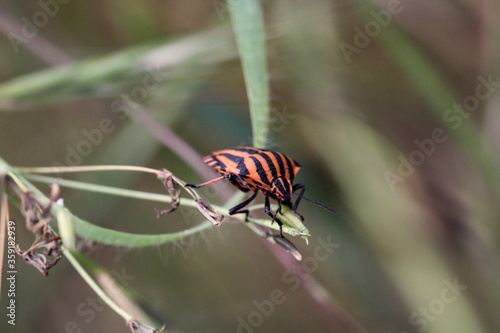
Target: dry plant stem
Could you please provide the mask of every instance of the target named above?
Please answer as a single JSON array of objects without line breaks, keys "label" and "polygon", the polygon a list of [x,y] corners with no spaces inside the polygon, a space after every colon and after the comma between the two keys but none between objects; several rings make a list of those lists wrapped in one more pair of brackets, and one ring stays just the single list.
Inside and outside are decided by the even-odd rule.
[{"label": "dry plant stem", "polygon": [[190,188],[185,186],[186,183],[173,175],[172,173],[165,169],[158,170],[150,168],[134,166],[114,165],[98,165],[96,166],[55,167],[23,167],[13,168],[15,171],[23,173],[55,173],[78,172],[105,171],[132,171],[156,174],[157,176],[167,189],[171,198],[172,209],[166,210],[157,210],[157,216],[160,217],[176,209],[178,204],[180,190],[176,188],[179,183],[193,198],[199,211],[211,222],[216,226],[219,226],[225,217],[217,211],[210,204],[206,202],[199,196],[197,192]]},{"label": "dry plant stem", "polygon": [[[94,166],[85,166],[63,167],[14,167],[13,170],[22,173],[58,173],[81,172],[110,171],[131,171],[148,173],[155,174],[161,179],[160,177],[164,175],[166,170],[160,170],[144,167],[137,166],[115,165],[98,165]],[[183,181],[172,175],[171,176],[174,181],[182,186],[191,194],[194,192],[187,189],[189,188],[184,187],[186,183]],[[198,195],[196,194],[196,195],[198,199]]]},{"label": "dry plant stem", "polygon": [[[2,290],[3,272],[3,265],[4,257],[5,245],[7,233],[7,222],[9,218],[8,197],[6,191],[1,195],[0,212],[0,295]],[[5,178],[3,176],[1,185],[5,191],[4,182]]]},{"label": "dry plant stem", "polygon": [[[56,182],[62,187],[70,188],[98,193],[103,193],[118,196],[123,196],[143,200],[151,200],[160,202],[171,203],[171,198],[164,194],[159,194],[112,187],[103,185],[93,184],[70,180],[46,176],[25,174],[25,177],[30,180],[50,184]],[[188,198],[182,198],[182,205],[188,207],[197,208],[196,201]],[[219,211],[223,212],[227,215],[227,209],[220,206],[216,206],[212,206]],[[193,192],[188,188],[185,190],[194,197]]]},{"label": "dry plant stem", "polygon": [[159,170],[145,167],[134,166],[118,165],[98,165],[94,166],[85,166],[51,167],[14,167],[13,170],[18,172],[25,173],[58,173],[81,172],[104,171],[133,171],[157,174],[157,175],[161,173]]}]

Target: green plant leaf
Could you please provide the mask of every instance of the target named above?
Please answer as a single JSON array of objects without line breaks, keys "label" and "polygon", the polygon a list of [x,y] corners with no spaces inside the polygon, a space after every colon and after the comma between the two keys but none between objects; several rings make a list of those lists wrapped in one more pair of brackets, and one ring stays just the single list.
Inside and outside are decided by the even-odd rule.
[{"label": "green plant leaf", "polygon": [[229,0],[228,5],[230,10],[230,14],[240,56],[247,89],[251,117],[253,140],[253,146],[261,148],[265,147],[268,134],[268,126],[270,113],[269,100],[269,87],[267,71],[267,66],[263,19],[260,5],[258,0]]},{"label": "green plant leaf", "polygon": [[157,246],[181,239],[187,236],[191,235],[214,226],[208,221],[203,222],[196,226],[179,232],[155,235],[139,234],[134,234],[101,227],[90,223],[75,216],[74,221],[76,233],[81,237],[86,239],[95,241],[102,244],[117,246],[132,247],[138,247]]}]

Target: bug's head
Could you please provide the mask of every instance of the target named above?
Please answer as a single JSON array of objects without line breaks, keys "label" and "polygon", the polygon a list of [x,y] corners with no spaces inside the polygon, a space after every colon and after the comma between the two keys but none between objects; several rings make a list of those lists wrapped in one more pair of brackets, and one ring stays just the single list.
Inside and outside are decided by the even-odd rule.
[{"label": "bug's head", "polygon": [[291,202],[292,192],[293,194],[292,184],[289,179],[287,179],[284,177],[278,177],[273,180],[271,187],[271,193],[278,199],[286,203],[290,203]]}]

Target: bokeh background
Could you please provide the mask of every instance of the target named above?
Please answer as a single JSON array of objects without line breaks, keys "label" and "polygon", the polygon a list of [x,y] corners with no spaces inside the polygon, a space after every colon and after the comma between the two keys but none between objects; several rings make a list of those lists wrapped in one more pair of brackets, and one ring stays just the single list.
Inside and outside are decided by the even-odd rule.
[{"label": "bokeh background", "polygon": [[[499,124],[500,80],[498,73],[498,3],[484,0],[381,1],[261,0],[264,15],[272,113],[268,148],[284,152],[303,165],[296,182],[307,184],[306,195],[337,210],[335,216],[305,201],[299,206],[311,235],[309,245],[299,238],[291,239],[305,257],[301,265],[280,248],[260,238],[242,223],[231,221],[170,244],[143,249],[94,245],[88,255],[112,274],[120,284],[134,292],[136,302],[172,332],[500,332],[499,200],[500,196]],[[26,1],[4,0],[0,3],[0,157],[13,166],[125,164],[167,169],[191,184],[207,178],[197,172],[201,164],[187,147],[202,156],[218,149],[253,143],[245,83],[231,25],[228,6],[224,1],[168,0],[131,1]],[[129,332],[122,318],[93,300],[96,296],[64,258],[46,277],[17,259],[16,327],[6,324],[7,293],[2,289],[0,332]],[[152,234],[184,230],[204,221],[202,217],[186,207],[157,221],[153,209],[161,204],[62,188],[61,196],[74,214],[94,224],[121,231]],[[160,193],[163,187],[150,175],[119,173],[88,174],[65,174],[64,178]],[[223,204],[235,191],[230,187],[215,187],[199,192],[213,204]],[[30,245],[34,236],[24,229],[24,219],[12,205],[12,219],[17,222],[17,235],[22,248]],[[91,133],[103,128],[90,147],[80,144]],[[48,184],[36,183],[47,194]]]}]

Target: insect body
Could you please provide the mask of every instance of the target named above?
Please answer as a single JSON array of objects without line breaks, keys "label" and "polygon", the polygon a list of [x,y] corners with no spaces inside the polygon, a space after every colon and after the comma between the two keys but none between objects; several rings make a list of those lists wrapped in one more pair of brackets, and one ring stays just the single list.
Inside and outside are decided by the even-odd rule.
[{"label": "insect body", "polygon": [[[227,179],[240,190],[244,192],[252,191],[254,192],[252,196],[229,210],[230,215],[240,213],[244,213],[248,215],[248,210],[240,210],[255,199],[259,191],[265,195],[265,211],[272,219],[272,224],[275,220],[280,225],[280,233],[282,237],[282,222],[276,217],[281,210],[281,204],[286,205],[291,208],[294,213],[302,219],[302,216],[296,212],[299,203],[303,196],[305,189],[304,184],[297,184],[293,185],[293,181],[300,169],[300,164],[284,154],[277,152],[249,147],[240,147],[236,148],[217,151],[204,158],[204,162],[217,171],[221,176],[212,180],[196,185],[187,185],[196,188],[204,186],[223,179]],[[273,214],[270,208],[269,197],[278,201],[278,210]],[[300,189],[299,196],[292,206],[292,194]],[[327,207],[313,201],[327,209],[332,210]]]}]

